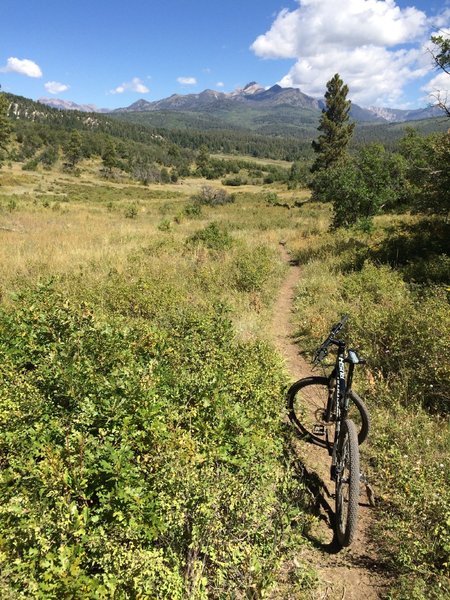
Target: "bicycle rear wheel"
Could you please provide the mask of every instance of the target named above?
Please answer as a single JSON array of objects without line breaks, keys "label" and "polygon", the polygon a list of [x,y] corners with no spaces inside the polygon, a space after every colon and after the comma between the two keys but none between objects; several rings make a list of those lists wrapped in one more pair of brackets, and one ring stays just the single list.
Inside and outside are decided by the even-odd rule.
[{"label": "bicycle rear wheel", "polygon": [[335,514],[336,524],[336,533],[337,539],[341,547],[346,547],[350,545],[356,532],[358,515],[360,486],[360,467],[358,442],[355,423],[347,418],[342,424],[336,456],[336,510]]},{"label": "bicycle rear wheel", "polygon": [[[329,381],[327,377],[313,376],[296,381],[289,389],[287,395],[287,405],[289,417],[306,438],[317,445],[331,449],[334,441],[334,421],[326,422],[325,416],[329,395]],[[356,393],[352,389],[349,393],[350,402],[349,407],[349,416],[356,423],[359,444],[363,443],[367,437],[370,427],[370,418],[366,406]]]}]

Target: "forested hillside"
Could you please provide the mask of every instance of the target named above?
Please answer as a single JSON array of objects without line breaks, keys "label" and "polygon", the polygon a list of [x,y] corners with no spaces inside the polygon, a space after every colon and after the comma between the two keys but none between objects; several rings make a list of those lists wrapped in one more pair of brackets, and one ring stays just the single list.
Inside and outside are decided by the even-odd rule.
[{"label": "forested hillside", "polygon": [[[41,125],[28,128],[44,136],[43,131],[49,128],[59,130],[61,134],[52,134],[55,142],[61,144],[64,139],[63,131],[77,129],[84,132],[89,144],[93,146],[94,153],[98,153],[105,141],[104,135],[120,138],[122,146],[134,141],[153,147],[153,155],[166,145],[174,144],[181,148],[196,150],[205,144],[210,152],[294,161],[312,156],[311,146],[318,124],[318,111],[299,110],[288,106],[279,106],[276,111],[248,109],[232,112],[227,111],[210,113],[180,111],[128,112],[112,113],[108,115],[53,109],[43,104],[9,94],[4,94],[9,103],[9,114],[17,131],[25,131],[29,122]],[[406,123],[363,123],[358,126],[351,144],[356,148],[366,143],[379,142],[391,147],[403,136],[408,125],[425,135],[446,130],[447,125],[444,117]],[[135,153],[141,154],[142,148]]]}]

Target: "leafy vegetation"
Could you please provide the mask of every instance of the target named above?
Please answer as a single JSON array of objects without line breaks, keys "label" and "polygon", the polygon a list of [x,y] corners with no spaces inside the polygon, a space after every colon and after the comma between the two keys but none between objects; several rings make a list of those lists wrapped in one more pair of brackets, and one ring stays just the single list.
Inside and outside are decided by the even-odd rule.
[{"label": "leafy vegetation", "polygon": [[448,475],[450,471],[447,421],[449,404],[450,372],[447,358],[450,350],[448,332],[450,328],[447,285],[450,273],[448,259],[437,272],[432,257],[448,257],[448,227],[438,219],[430,221],[423,217],[407,217],[393,222],[392,217],[377,217],[370,232],[352,228],[314,236],[297,244],[297,258],[303,265],[304,275],[298,289],[296,300],[296,323],[302,346],[311,350],[340,313],[350,314],[347,334],[352,344],[359,349],[369,365],[364,378],[358,380],[359,391],[368,402],[374,421],[370,444],[364,449],[364,458],[371,478],[380,497],[374,534],[382,554],[399,579],[389,598],[440,598],[448,594],[449,513]]},{"label": "leafy vegetation", "polygon": [[[257,332],[284,267],[259,225],[267,221],[259,207],[265,203],[259,194],[239,194],[233,203],[192,205],[193,188],[125,186],[86,175],[84,163],[80,177],[43,170],[28,172],[8,168],[1,174],[0,217],[9,221],[8,202],[15,197],[14,220],[33,224],[21,239],[2,238],[2,267],[2,304],[0,310],[0,417],[1,573],[1,597],[168,598],[210,598],[253,593],[258,596],[273,588],[286,561],[296,552],[309,522],[307,494],[296,479],[284,446],[283,393],[286,382],[279,357]],[[297,591],[313,586],[316,578],[310,566],[294,566],[290,567]],[[124,212],[131,205],[137,206],[138,218],[124,219]],[[23,187],[19,198],[7,190],[19,181]],[[201,206],[201,213],[192,217],[184,207]],[[170,231],[160,231],[161,218],[170,222]],[[258,231],[258,242],[252,240],[251,231]],[[45,250],[51,238],[53,251]]]},{"label": "leafy vegetation", "polygon": [[7,148],[11,129],[10,124],[7,118],[7,102],[3,94],[0,94],[0,167],[4,158],[4,154]]},{"label": "leafy vegetation", "polygon": [[436,134],[426,137],[420,137],[414,130],[409,129],[398,145],[396,151],[387,151],[384,146],[377,144],[365,146],[355,154],[315,174],[313,185],[316,194],[321,200],[333,203],[334,216],[333,223],[335,227],[352,225],[358,222],[370,222],[373,216],[383,212],[411,210],[418,213],[447,215],[450,208],[450,183],[448,179],[450,160],[450,138],[448,134]]},{"label": "leafy vegetation", "polygon": [[2,416],[2,597],[17,593],[50,598],[63,596],[184,598],[188,592],[199,597],[220,596],[224,583],[237,591],[261,586],[274,558],[272,547],[282,527],[283,509],[277,491],[284,477],[279,458],[282,448],[277,404],[282,383],[273,353],[260,344],[236,344],[226,314],[184,309],[179,317],[171,316],[164,328],[144,319],[134,325],[115,315],[100,316],[92,306],[70,302],[52,287],[43,286],[18,298],[12,310],[1,312]]}]

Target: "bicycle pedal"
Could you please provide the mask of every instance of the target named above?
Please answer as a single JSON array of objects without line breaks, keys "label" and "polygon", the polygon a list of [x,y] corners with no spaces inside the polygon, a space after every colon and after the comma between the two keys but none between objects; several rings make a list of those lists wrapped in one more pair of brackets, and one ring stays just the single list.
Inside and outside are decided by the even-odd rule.
[{"label": "bicycle pedal", "polygon": [[320,424],[315,424],[313,427],[313,434],[317,436],[324,436],[325,434],[325,429],[324,425]]}]

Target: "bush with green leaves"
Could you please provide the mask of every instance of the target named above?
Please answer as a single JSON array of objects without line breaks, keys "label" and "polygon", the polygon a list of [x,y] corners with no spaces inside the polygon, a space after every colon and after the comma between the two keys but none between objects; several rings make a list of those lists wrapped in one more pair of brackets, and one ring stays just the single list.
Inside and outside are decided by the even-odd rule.
[{"label": "bush with green leaves", "polygon": [[425,137],[419,135],[413,128],[407,130],[405,137],[399,142],[399,150],[407,163],[407,187],[409,206],[415,211],[425,213],[447,215],[450,209],[450,134],[436,134]]},{"label": "bush with green leaves", "polygon": [[232,176],[222,180],[222,184],[227,186],[236,187],[247,184],[247,180],[243,178],[240,176]]},{"label": "bush with green leaves", "polygon": [[200,204],[196,203],[189,203],[184,207],[183,212],[184,215],[190,218],[197,218],[201,216],[202,214],[202,207]]},{"label": "bush with green leaves", "polygon": [[233,239],[226,229],[217,222],[212,222],[202,229],[197,231],[188,238],[187,243],[192,245],[196,245],[200,244],[212,250],[221,251],[228,249],[233,245]]},{"label": "bush with green leaves", "polygon": [[132,203],[127,206],[124,212],[124,215],[126,218],[133,219],[137,218],[138,214],[138,208],[136,203]]},{"label": "bush with green leaves", "polygon": [[273,250],[263,245],[259,245],[252,249],[241,249],[236,257],[234,274],[235,284],[238,290],[246,292],[262,292],[268,280],[270,280],[278,270],[277,263]]},{"label": "bush with green leaves", "polygon": [[326,169],[317,172],[314,179],[314,188],[317,198],[325,202],[331,202],[333,206],[333,226],[338,227],[342,226],[347,227],[361,220],[369,219],[381,211],[396,207],[403,202],[405,181],[406,162],[400,154],[388,153],[381,144],[372,144],[360,150],[356,158],[347,157]]},{"label": "bush with green leaves", "polygon": [[279,544],[290,521],[286,493],[293,485],[283,465],[282,421],[279,414],[284,380],[274,352],[262,342],[238,343],[224,309],[199,309],[186,301],[165,314],[165,325],[138,317],[125,317],[118,311],[106,313],[87,303],[70,302],[52,284],[21,294],[9,308],[0,308],[0,513],[0,593],[2,597],[160,598],[165,599],[235,597],[270,586],[279,558]]}]

